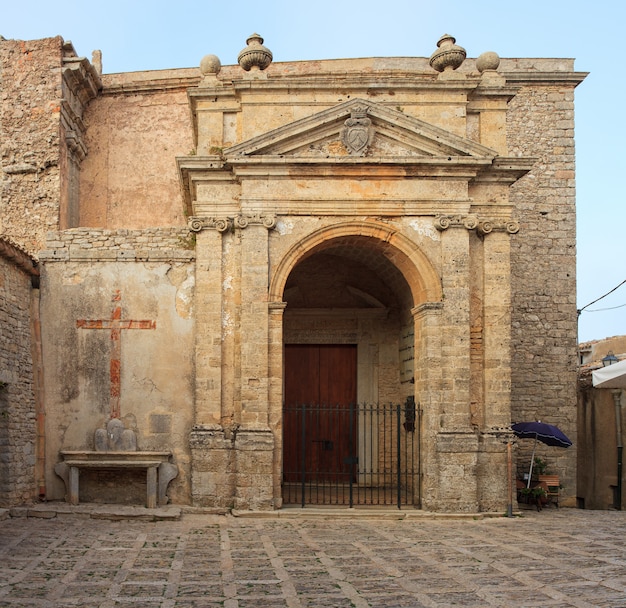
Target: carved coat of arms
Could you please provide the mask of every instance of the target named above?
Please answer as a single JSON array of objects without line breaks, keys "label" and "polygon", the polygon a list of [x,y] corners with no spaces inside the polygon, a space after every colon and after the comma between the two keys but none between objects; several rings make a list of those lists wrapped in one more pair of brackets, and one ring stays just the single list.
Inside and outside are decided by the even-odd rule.
[{"label": "carved coat of arms", "polygon": [[351,117],[344,122],[344,128],[342,131],[342,141],[352,156],[363,156],[366,152],[374,137],[374,131],[371,120],[367,116],[367,108],[355,108],[351,113]]}]

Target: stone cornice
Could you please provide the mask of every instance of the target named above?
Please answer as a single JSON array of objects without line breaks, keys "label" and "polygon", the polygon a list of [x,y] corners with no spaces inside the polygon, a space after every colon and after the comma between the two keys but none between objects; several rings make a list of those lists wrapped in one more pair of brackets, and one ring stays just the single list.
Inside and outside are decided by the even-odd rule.
[{"label": "stone cornice", "polygon": [[230,168],[237,177],[253,177],[257,176],[265,178],[269,176],[304,177],[315,177],[316,175],[324,177],[352,177],[361,179],[366,175],[365,170],[375,169],[377,178],[436,177],[447,176],[462,177],[469,179],[476,177],[481,170],[488,170],[493,164],[493,158],[465,156],[449,156],[443,157],[421,156],[393,157],[366,157],[340,156],[327,158],[282,156],[278,155],[265,155],[245,157],[230,157],[225,160],[224,168]]},{"label": "stone cornice", "polygon": [[491,166],[481,172],[473,181],[473,183],[490,184],[497,183],[511,185],[529,172],[536,163],[538,159],[533,157],[495,157]]},{"label": "stone cornice", "polygon": [[570,85],[575,87],[582,82],[588,76],[589,72],[530,72],[526,71],[512,72],[506,71],[500,73],[506,78],[507,84],[518,85],[516,86],[543,84],[548,85]]},{"label": "stone cornice", "polygon": [[60,106],[62,123],[65,129],[65,138],[66,144],[72,158],[79,163],[84,159],[87,153],[87,148],[84,142],[85,126],[82,120],[82,114],[85,108],[92,99],[96,98],[102,86],[100,77],[93,65],[86,58],[70,57],[63,57],[63,96]]},{"label": "stone cornice", "polygon": [[63,77],[66,85],[78,99],[82,105],[86,105],[89,101],[97,96],[102,87],[102,82],[99,75],[93,66],[86,58],[70,57],[64,57],[63,62]]},{"label": "stone cornice", "polygon": [[187,77],[172,77],[140,79],[132,81],[107,83],[101,91],[102,96],[117,95],[156,94],[166,92],[187,91],[193,87],[197,87],[201,80],[200,76],[191,76]]}]

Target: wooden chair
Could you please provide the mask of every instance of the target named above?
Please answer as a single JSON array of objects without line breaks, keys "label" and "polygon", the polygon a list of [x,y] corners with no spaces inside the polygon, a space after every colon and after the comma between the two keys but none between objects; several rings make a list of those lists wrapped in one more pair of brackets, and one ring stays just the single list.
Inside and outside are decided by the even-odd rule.
[{"label": "wooden chair", "polygon": [[539,482],[546,491],[548,500],[551,502],[554,502],[557,508],[559,507],[559,499],[560,481],[558,475],[539,475],[538,478]]}]

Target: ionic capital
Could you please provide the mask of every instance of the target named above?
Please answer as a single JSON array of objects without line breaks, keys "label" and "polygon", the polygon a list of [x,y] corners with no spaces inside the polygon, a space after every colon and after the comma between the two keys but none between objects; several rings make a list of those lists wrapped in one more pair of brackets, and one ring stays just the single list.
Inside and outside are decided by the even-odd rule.
[{"label": "ionic capital", "polygon": [[458,227],[470,230],[475,229],[478,223],[478,221],[476,217],[472,215],[464,216],[458,215],[450,216],[440,215],[435,218],[434,223],[435,228],[440,231],[444,231],[451,227]]},{"label": "ionic capital", "polygon": [[215,218],[199,217],[191,217],[188,221],[188,227],[193,232],[199,232],[205,229],[214,229],[221,233],[225,233],[231,231],[235,228],[244,229],[251,225],[261,225],[269,230],[274,228],[277,222],[276,216],[272,214],[264,215],[257,214],[255,215],[238,215],[234,217]]},{"label": "ionic capital", "polygon": [[434,223],[435,228],[440,231],[444,231],[451,227],[457,227],[464,228],[468,230],[475,230],[478,235],[483,236],[492,232],[505,232],[509,234],[515,234],[519,232],[520,228],[518,221],[510,219],[497,219],[481,218],[471,215],[464,216],[458,215],[450,216],[440,215],[435,218]]}]

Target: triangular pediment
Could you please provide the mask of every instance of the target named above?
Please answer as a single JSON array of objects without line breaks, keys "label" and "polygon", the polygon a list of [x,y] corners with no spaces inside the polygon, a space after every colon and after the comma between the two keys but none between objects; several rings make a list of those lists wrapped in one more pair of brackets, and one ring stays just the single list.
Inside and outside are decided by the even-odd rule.
[{"label": "triangular pediment", "polygon": [[331,108],[280,127],[227,149],[223,152],[226,159],[247,158],[265,156],[283,156],[296,157],[303,160],[346,156],[383,158],[432,157],[474,157],[484,159],[493,159],[498,155],[495,151],[475,142],[456,135],[446,130],[405,114],[399,110],[358,98],[340,104]]}]

